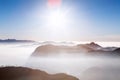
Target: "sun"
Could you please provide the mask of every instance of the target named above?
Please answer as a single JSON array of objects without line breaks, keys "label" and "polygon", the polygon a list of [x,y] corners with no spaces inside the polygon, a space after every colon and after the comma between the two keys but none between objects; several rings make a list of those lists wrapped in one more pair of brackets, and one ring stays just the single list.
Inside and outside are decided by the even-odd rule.
[{"label": "sun", "polygon": [[47,11],[47,13],[43,15],[46,15],[42,18],[44,18],[44,26],[43,24],[44,28],[43,26],[44,30],[45,31],[50,34],[49,35],[48,37],[51,39],[49,40],[63,40],[63,38],[67,39],[68,36],[69,38],[71,29],[69,26],[70,26],[70,21],[71,23],[70,19],[71,20],[69,16],[69,11],[68,10],[60,9],[55,10],[57,9],[49,9],[51,10]]},{"label": "sun", "polygon": [[60,26],[65,26],[66,25],[68,20],[67,17],[66,13],[60,10],[54,10],[53,12],[53,10],[49,12],[47,18],[47,22],[49,25],[50,26],[57,26],[55,27]]},{"label": "sun", "polygon": [[48,25],[51,26],[57,26],[55,27],[60,26],[64,26],[66,23],[67,22],[66,13],[65,11],[62,11],[61,6],[62,0],[48,0],[48,4],[49,12],[47,14],[47,19],[46,20]]},{"label": "sun", "polygon": [[42,12],[41,14],[39,11],[38,17],[39,15],[38,20],[41,21],[40,24],[42,26],[39,26],[38,30],[40,29],[44,30],[42,31],[46,33],[45,34],[49,40],[58,40],[59,42],[59,40],[63,41],[61,40],[65,39],[67,40],[69,36],[70,38],[71,34],[70,34],[72,30],[71,29],[72,19],[73,21],[72,17],[71,12],[72,14],[71,9],[71,8],[64,5],[62,6],[63,5],[58,5],[60,1],[63,1],[61,0],[48,0],[51,2],[48,2],[50,6],[51,4],[52,6],[53,7],[49,6],[45,7]]}]

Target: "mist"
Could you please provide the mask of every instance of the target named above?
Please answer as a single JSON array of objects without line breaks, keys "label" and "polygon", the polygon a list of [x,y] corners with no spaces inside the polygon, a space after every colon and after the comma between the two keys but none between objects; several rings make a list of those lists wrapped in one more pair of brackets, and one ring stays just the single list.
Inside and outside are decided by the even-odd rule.
[{"label": "mist", "polygon": [[120,80],[119,73],[120,75],[120,65],[119,60],[120,62],[120,57],[116,56],[93,56],[81,54],[68,54],[64,53],[57,55],[46,56],[36,57],[31,56],[34,51],[36,48],[37,47],[41,45],[42,44],[35,44],[32,43],[28,44],[0,44],[0,66],[20,66],[29,67],[31,68],[43,70],[48,72],[49,73],[53,74],[56,73],[66,73],[75,76],[81,80]]}]

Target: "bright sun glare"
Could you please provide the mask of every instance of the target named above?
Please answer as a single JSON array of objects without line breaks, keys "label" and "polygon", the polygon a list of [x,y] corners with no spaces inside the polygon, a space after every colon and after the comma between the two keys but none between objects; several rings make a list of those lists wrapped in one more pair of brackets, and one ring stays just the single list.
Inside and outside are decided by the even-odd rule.
[{"label": "bright sun glare", "polygon": [[64,38],[69,37],[70,34],[69,34],[71,30],[70,29],[69,25],[70,23],[70,19],[68,13],[70,11],[66,10],[65,10],[61,8],[57,9],[50,9],[45,15],[44,13],[45,17],[45,22],[44,20],[45,24],[43,25],[45,25],[44,29],[48,32],[49,32],[49,38],[51,39],[58,40],[62,39],[61,40]]},{"label": "bright sun glare", "polygon": [[67,24],[67,16],[66,18],[67,14],[66,16],[66,11],[63,11],[61,8],[62,0],[48,0],[48,4],[47,2],[49,10],[49,11],[46,15],[46,20],[48,25],[54,27],[56,27],[61,26],[59,27],[64,26]]},{"label": "bright sun glare", "polygon": [[44,30],[42,31],[45,31],[50,34],[49,35],[47,38],[49,38],[51,40],[63,40],[63,38],[67,39],[67,38],[72,35],[70,35],[71,29],[70,27],[69,27],[72,22],[71,20],[73,20],[72,17],[71,12],[71,8],[67,6],[64,5],[64,6],[61,5],[62,1],[63,0],[48,0],[48,3],[49,5],[43,9],[43,12],[41,16],[40,17],[42,20],[42,26],[45,26],[41,28]]},{"label": "bright sun glare", "polygon": [[54,27],[61,26],[59,27],[64,26],[67,24],[67,18],[65,13],[59,10],[54,10],[56,11],[52,11],[48,14],[47,19],[47,23],[51,26],[56,26]]}]

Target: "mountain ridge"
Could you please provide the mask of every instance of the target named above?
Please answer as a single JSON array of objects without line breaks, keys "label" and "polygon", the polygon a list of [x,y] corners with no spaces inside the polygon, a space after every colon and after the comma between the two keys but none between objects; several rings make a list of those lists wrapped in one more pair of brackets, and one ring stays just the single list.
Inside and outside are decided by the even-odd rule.
[{"label": "mountain ridge", "polygon": [[0,43],[17,43],[30,42],[34,42],[36,41],[30,40],[23,40],[11,39],[0,39]]},{"label": "mountain ridge", "polygon": [[67,54],[74,53],[79,53],[92,54],[92,55],[95,54],[111,54],[109,55],[113,54],[111,55],[115,54],[120,55],[120,51],[119,47],[103,47],[93,42],[85,44],[79,44],[72,46],[60,45],[48,44],[42,45],[36,48],[32,55],[32,56],[36,56],[45,55],[52,53],[59,53],[57,54],[62,53],[69,53]]}]

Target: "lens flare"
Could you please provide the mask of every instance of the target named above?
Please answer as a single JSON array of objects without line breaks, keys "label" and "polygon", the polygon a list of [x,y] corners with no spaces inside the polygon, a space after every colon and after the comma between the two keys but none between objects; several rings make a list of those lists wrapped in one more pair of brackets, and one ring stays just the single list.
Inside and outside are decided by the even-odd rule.
[{"label": "lens flare", "polygon": [[54,7],[52,8],[56,7],[59,7],[61,5],[62,1],[63,0],[48,0],[48,6],[50,7]]}]

